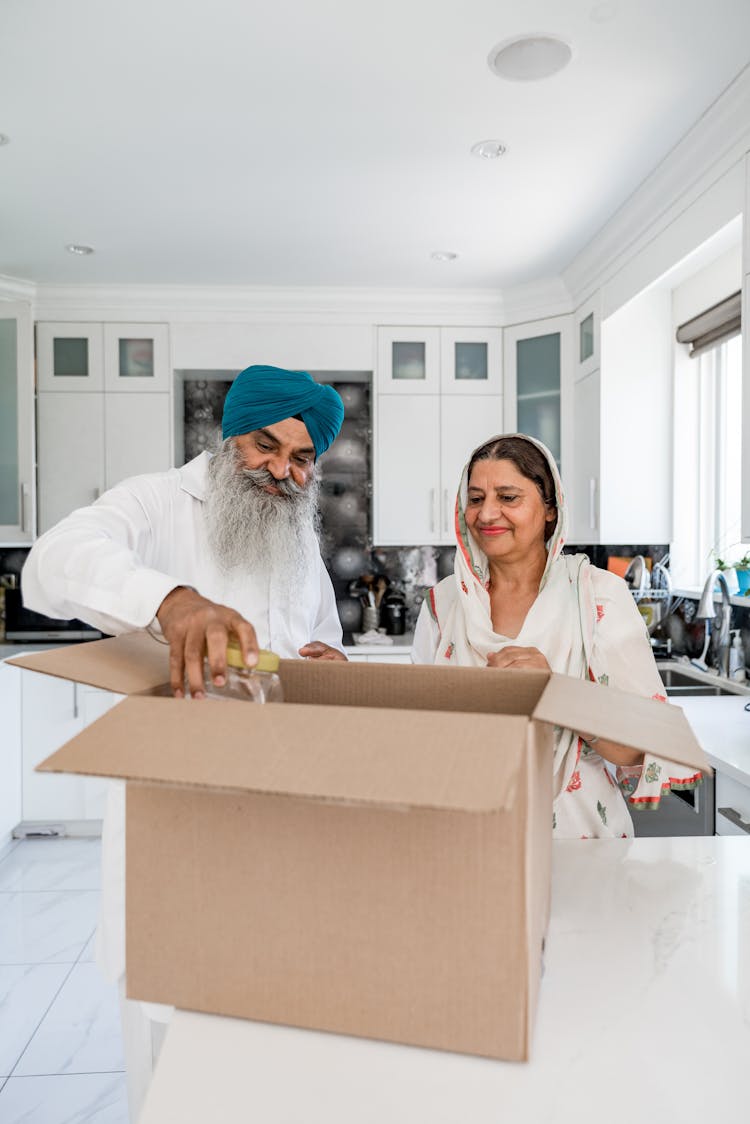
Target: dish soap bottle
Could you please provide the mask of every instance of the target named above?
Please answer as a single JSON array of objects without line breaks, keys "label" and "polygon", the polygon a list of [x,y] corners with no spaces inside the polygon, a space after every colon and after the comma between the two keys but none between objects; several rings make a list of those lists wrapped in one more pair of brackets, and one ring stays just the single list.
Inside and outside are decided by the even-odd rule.
[{"label": "dish soap bottle", "polygon": [[745,660],[745,653],[741,638],[741,634],[739,628],[731,631],[734,638],[731,645],[729,655],[729,678],[736,682],[744,682],[746,677]]},{"label": "dish soap bottle", "polygon": [[257,664],[251,668],[245,667],[240,646],[236,640],[230,639],[227,645],[227,666],[226,681],[223,687],[216,686],[212,681],[208,663],[205,664],[205,693],[207,698],[222,699],[235,699],[262,703],[283,701],[283,691],[281,681],[278,674],[279,658],[274,652],[260,648]]}]

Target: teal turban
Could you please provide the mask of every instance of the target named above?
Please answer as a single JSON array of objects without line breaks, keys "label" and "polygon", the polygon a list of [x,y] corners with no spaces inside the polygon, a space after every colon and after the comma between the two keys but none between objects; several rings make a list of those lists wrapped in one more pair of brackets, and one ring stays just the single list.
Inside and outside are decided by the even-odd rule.
[{"label": "teal turban", "polygon": [[305,424],[314,445],[316,456],[320,456],[332,443],[340,430],[344,414],[343,400],[333,387],[315,382],[308,372],[287,370],[270,366],[252,365],[237,375],[226,396],[223,409],[222,430],[224,438],[251,432],[291,417],[299,416]]}]

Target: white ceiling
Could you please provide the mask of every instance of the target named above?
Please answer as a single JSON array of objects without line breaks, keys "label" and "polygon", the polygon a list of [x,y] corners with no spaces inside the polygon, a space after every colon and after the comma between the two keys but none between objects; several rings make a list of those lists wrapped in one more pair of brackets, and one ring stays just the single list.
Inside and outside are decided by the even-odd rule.
[{"label": "white ceiling", "polygon": [[[558,274],[750,61],[750,0],[309,0],[0,0],[0,131],[11,139],[0,151],[0,274],[37,282],[506,288]],[[574,59],[562,73],[537,83],[504,82],[490,71],[486,58],[496,43],[527,32],[556,34],[571,43]],[[500,161],[483,161],[468,153],[475,141],[500,138],[509,150]],[[65,252],[68,242],[93,245],[97,253],[84,259]],[[449,264],[430,260],[433,250],[452,250],[460,256]]]}]

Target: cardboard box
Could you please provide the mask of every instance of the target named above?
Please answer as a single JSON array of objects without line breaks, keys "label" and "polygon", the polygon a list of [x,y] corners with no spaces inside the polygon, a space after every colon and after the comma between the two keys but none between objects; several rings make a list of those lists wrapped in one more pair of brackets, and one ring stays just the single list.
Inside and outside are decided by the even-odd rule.
[{"label": "cardboard box", "polygon": [[682,710],[548,673],[301,661],[281,662],[286,701],[279,706],[166,698],[167,650],[140,633],[14,659],[17,665],[124,693],[130,696],[41,764],[41,769],[127,780],[127,979],[129,996],[187,1008],[513,1060],[528,1059],[549,909],[551,844],[552,730],[554,723],[597,733],[708,770]]}]

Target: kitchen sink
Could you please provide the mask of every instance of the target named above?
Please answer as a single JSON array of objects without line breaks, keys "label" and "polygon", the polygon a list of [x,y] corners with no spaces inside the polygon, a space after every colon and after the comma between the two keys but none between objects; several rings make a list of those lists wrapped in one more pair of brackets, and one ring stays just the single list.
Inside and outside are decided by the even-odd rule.
[{"label": "kitchen sink", "polygon": [[657,666],[668,697],[702,696],[725,696],[750,694],[750,690],[746,687],[717,680],[716,676],[684,665],[677,667],[666,662],[658,662]]}]

